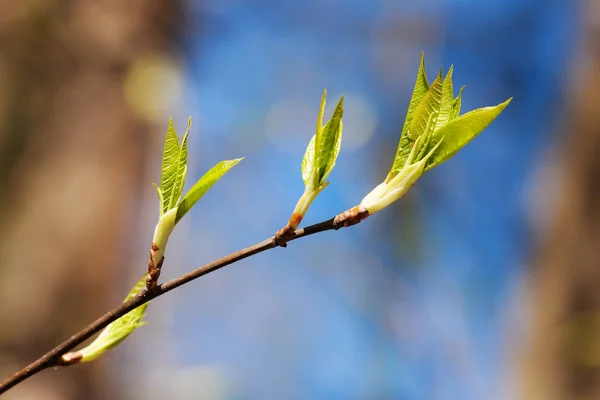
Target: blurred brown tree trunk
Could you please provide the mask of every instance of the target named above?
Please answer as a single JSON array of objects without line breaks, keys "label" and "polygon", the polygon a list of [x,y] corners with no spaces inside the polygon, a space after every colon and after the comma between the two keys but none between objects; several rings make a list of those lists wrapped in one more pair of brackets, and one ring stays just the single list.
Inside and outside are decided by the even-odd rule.
[{"label": "blurred brown tree trunk", "polygon": [[[115,303],[115,292],[110,289],[116,278],[129,271],[123,266],[124,243],[131,234],[133,201],[139,193],[147,162],[145,149],[150,141],[149,124],[135,116],[124,97],[123,82],[133,63],[141,55],[165,51],[175,35],[176,2],[164,0],[53,0],[43,1],[0,0],[0,357],[0,379],[22,367],[89,322]],[[82,367],[78,366],[56,372],[46,371],[7,393],[7,399],[104,399],[123,398],[108,376],[103,360]],[[141,261],[140,275],[145,267]]]},{"label": "blurred brown tree trunk", "polygon": [[521,355],[521,379],[520,398],[531,400],[560,400],[600,399],[600,78],[600,0],[588,0],[583,9],[584,30],[578,56],[573,65],[575,69],[572,102],[567,103],[568,123],[563,129],[562,164],[561,179],[551,183],[559,186],[549,192],[559,195],[536,261],[531,280],[532,297],[530,342]]}]

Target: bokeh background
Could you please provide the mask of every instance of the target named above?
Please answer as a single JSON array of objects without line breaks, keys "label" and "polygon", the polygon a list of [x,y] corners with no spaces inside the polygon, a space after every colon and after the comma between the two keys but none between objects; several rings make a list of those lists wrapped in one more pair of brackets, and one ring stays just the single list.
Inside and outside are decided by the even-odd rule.
[{"label": "bokeh background", "polygon": [[211,274],[150,304],[146,325],[96,363],[43,372],[7,393],[6,399],[545,399],[600,399],[600,67],[600,0],[541,0],[351,0],[298,1],[245,0],[1,0],[0,15],[0,373],[11,374],[119,302],[144,271],[159,204],[150,182],[158,181],[163,140],[169,115],[182,134],[189,115],[193,117],[188,178],[192,182],[219,160],[247,157],[213,188],[177,228],[169,244],[163,280],[268,237],[285,223],[303,189],[299,164],[313,129],[322,89],[329,90],[329,112],[341,94],[347,96],[342,150],[328,187],[312,206],[304,222],[320,222],[356,204],[388,173],[423,50],[430,78],[453,63],[455,86],[465,85],[463,111],[499,103],[512,96],[515,100],[487,130],[449,162],[425,175],[401,201],[352,229],[324,233],[257,256]]}]

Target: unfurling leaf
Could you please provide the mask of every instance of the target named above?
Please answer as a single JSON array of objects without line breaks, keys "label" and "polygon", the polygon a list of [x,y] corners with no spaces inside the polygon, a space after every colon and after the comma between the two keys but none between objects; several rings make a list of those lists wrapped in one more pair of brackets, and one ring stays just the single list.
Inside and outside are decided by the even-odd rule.
[{"label": "unfurling leaf", "polygon": [[[146,323],[143,319],[146,309],[149,303],[145,303],[108,325],[92,343],[80,351],[66,354],[62,359],[68,359],[71,354],[78,356],[76,357],[70,357],[81,362],[86,362],[94,360],[110,349],[116,346],[120,343],[136,329]],[[146,277],[144,276],[131,290],[124,301],[128,300],[142,291],[146,285]]]},{"label": "unfurling leaf", "polygon": [[306,149],[301,166],[302,176],[305,186],[305,191],[298,201],[288,223],[277,235],[289,234],[299,225],[311,204],[317,196],[329,184],[326,180],[334,167],[340,151],[343,127],[342,119],[344,111],[343,105],[344,97],[341,97],[336,107],[330,120],[323,125],[323,116],[326,103],[326,89],[323,93],[317,120],[316,132],[312,137]]},{"label": "unfurling leaf", "polygon": [[164,213],[169,209],[169,205],[177,178],[178,166],[180,151],[179,141],[174,127],[172,118],[170,117],[165,142],[162,163],[162,168],[160,186],[163,198],[162,209],[162,213]]},{"label": "unfurling leaf", "polygon": [[178,155],[176,175],[176,180],[172,192],[168,207],[170,209],[175,207],[179,201],[184,187],[187,170],[188,139],[189,132],[191,127],[191,118],[188,118],[188,125],[180,146]]},{"label": "unfurling leaf", "polygon": [[444,126],[434,133],[432,145],[436,145],[443,136],[444,140],[439,147],[428,161],[424,171],[426,171],[439,165],[453,156],[458,151],[485,129],[505,108],[511,102],[512,98],[496,106],[477,109],[458,117]]},{"label": "unfurling leaf", "polygon": [[314,148],[316,135],[313,135],[308,145],[303,158],[301,166],[302,178],[306,186],[308,186],[310,177],[311,178],[315,161],[315,153]]},{"label": "unfurling leaf", "polygon": [[175,224],[181,220],[181,219],[196,203],[214,184],[234,166],[244,158],[238,158],[238,159],[222,161],[217,164],[201,177],[191,189],[185,195],[177,207],[177,212],[175,220]]},{"label": "unfurling leaf", "polygon": [[191,124],[191,118],[189,118],[187,128],[181,142],[176,134],[172,119],[170,118],[168,127],[163,156],[160,188],[154,183],[160,202],[160,216],[154,231],[151,254],[149,264],[148,287],[155,285],[160,273],[158,265],[162,263],[169,238],[175,226],[181,219],[206,192],[223,175],[234,165],[238,163],[241,159],[221,162],[214,167],[196,183],[182,200],[181,197],[185,183],[187,174],[188,140]]},{"label": "unfurling leaf", "polygon": [[333,168],[340,150],[343,126],[342,120],[343,112],[343,95],[338,103],[330,120],[322,127],[323,114],[326,103],[326,92],[324,90],[317,120],[317,126],[315,135],[311,138],[304,155],[301,168],[303,180],[307,189],[315,190],[322,185]]},{"label": "unfurling leaf", "polygon": [[488,126],[504,109],[510,102],[512,98],[494,107],[481,108],[459,116],[464,85],[454,99],[452,78],[453,68],[452,66],[443,80],[442,69],[434,82],[428,87],[424,67],[424,61],[422,55],[415,87],[392,167],[385,180],[363,199],[362,206],[372,213],[390,204],[404,194],[424,172],[446,161]]},{"label": "unfurling leaf", "polygon": [[424,55],[422,52],[421,56],[419,68],[413,92],[409,105],[402,131],[398,148],[394,160],[394,166],[385,181],[389,181],[400,170],[395,166],[397,165],[402,168],[410,151],[411,145],[411,139],[408,133],[415,111],[422,100],[429,90],[429,85],[427,79],[424,62]]},{"label": "unfurling leaf", "polygon": [[430,116],[434,115],[433,123],[437,125],[437,117],[439,113],[442,98],[443,78],[441,67],[439,74],[431,85],[427,94],[425,95],[415,111],[408,133],[413,143],[419,137],[423,134],[427,125]]},{"label": "unfurling leaf", "polygon": [[457,96],[454,100],[452,106],[452,116],[451,120],[457,118],[460,112],[461,108],[461,100],[463,91],[465,87],[464,84],[459,91],[459,92]]},{"label": "unfurling leaf", "polygon": [[315,162],[317,181],[317,185],[323,183],[333,168],[337,158],[341,144],[342,128],[343,105],[344,97],[342,96],[336,107],[332,116],[325,126],[316,134],[315,147]]},{"label": "unfurling leaf", "polygon": [[453,84],[452,82],[453,66],[451,66],[442,84],[441,101],[439,107],[439,111],[436,122],[435,126],[434,131],[436,131],[447,123],[452,119],[453,105],[454,101],[453,94]]}]

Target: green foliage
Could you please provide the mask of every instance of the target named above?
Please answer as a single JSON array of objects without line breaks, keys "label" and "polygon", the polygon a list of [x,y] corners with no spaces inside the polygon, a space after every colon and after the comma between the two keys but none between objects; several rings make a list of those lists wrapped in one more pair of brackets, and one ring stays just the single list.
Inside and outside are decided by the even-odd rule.
[{"label": "green foliage", "polygon": [[304,216],[311,204],[317,196],[329,184],[326,180],[333,169],[340,151],[342,136],[343,124],[342,119],[344,111],[343,105],[344,97],[341,97],[336,107],[330,120],[323,125],[323,116],[326,103],[326,89],[323,93],[317,120],[316,131],[308,145],[303,158],[301,168],[302,176],[305,186],[305,191],[298,201],[286,228],[287,229],[295,229]]},{"label": "green foliage", "polygon": [[386,206],[406,192],[422,173],[439,165],[450,158],[486,128],[504,109],[510,102],[512,98],[496,106],[477,109],[459,117],[463,88],[461,88],[456,98],[453,93],[452,66],[444,79],[441,70],[432,84],[428,84],[425,72],[423,55],[422,55],[415,85],[393,164],[383,184],[375,189],[360,203],[372,213]]},{"label": "green foliage", "polygon": [[180,154],[181,150],[181,147],[174,127],[172,118],[170,118],[165,142],[162,163],[161,179],[160,184],[160,189],[162,193],[162,202],[161,215],[169,209],[172,196],[178,176]]},{"label": "green foliage", "polygon": [[191,123],[191,118],[188,119],[188,126],[181,141],[177,135],[170,117],[163,153],[161,176],[161,186],[154,185],[156,189],[160,204],[160,216],[165,215],[170,210],[177,209],[174,225],[176,224],[217,181],[243,158],[223,161],[217,164],[202,177],[183,198],[181,198],[187,174],[188,139]]},{"label": "green foliage", "polygon": [[432,135],[432,140],[427,140],[428,144],[426,150],[438,145],[442,137],[446,137],[444,141],[428,161],[425,170],[429,170],[447,160],[488,126],[503,110],[512,98],[494,107],[489,107],[478,109],[459,117],[464,86],[460,90],[456,98],[453,97],[452,66],[443,80],[441,69],[433,83],[429,86],[425,71],[423,53],[422,55],[413,94],[410,102],[398,147],[391,170],[386,178],[386,182],[390,182],[405,166],[412,148],[419,137]]},{"label": "green foliage", "polygon": [[[146,303],[131,311],[107,326],[93,342],[78,352],[83,356],[79,362],[86,362],[94,360],[110,349],[116,346],[126,338],[136,329],[146,324],[143,318],[147,307],[150,303]],[[141,292],[145,288],[146,280],[145,276],[136,283],[125,299],[124,302]]]},{"label": "green foliage", "polygon": [[313,135],[308,145],[303,158],[301,166],[302,176],[305,186],[308,186],[310,182],[308,181],[311,179],[314,166],[315,162],[315,143],[316,135]]},{"label": "green foliage", "polygon": [[[452,66],[444,78],[441,69],[435,80],[429,86],[424,65],[424,57],[422,54],[418,73],[399,142],[392,166],[385,180],[368,194],[360,204],[371,214],[385,208],[406,193],[424,172],[441,164],[447,160],[485,129],[506,108],[512,98],[496,106],[482,108],[460,115],[463,86],[455,98],[453,93]],[[161,264],[168,239],[175,226],[209,189],[231,169],[240,162],[242,158],[222,161],[205,173],[181,199],[187,173],[188,139],[191,123],[190,118],[183,138],[178,138],[171,118],[168,125],[163,153],[160,186],[155,185],[160,204],[160,217],[155,229],[151,254],[150,266]],[[308,145],[302,161],[302,177],[305,184],[305,192],[299,200],[287,226],[279,232],[283,234],[293,233],[314,199],[329,184],[326,180],[334,167],[340,150],[343,126],[342,120],[344,96],[339,101],[330,120],[323,125],[323,116],[326,103],[326,90],[322,97],[317,119],[316,131]],[[91,344],[79,352],[82,362],[91,361],[118,344],[144,323],[143,318],[148,302],[107,326]],[[125,300],[129,299],[144,290],[147,278],[143,277],[133,288]]]},{"label": "green foliage", "polygon": [[[166,248],[169,237],[177,223],[216,182],[228,171],[239,162],[242,158],[220,162],[207,172],[189,191],[181,200],[187,172],[188,138],[191,125],[191,117],[182,140],[177,135],[171,118],[169,121],[162,160],[161,181],[161,187],[154,184],[159,198],[160,217],[154,232],[153,243],[157,248],[152,254],[151,262],[158,263],[162,258]],[[94,360],[106,351],[120,343],[136,329],[144,324],[143,317],[149,303],[145,303],[107,326],[91,344],[79,352],[84,357],[79,361],[84,362]],[[139,293],[146,287],[146,275],[133,287],[125,301]]]}]

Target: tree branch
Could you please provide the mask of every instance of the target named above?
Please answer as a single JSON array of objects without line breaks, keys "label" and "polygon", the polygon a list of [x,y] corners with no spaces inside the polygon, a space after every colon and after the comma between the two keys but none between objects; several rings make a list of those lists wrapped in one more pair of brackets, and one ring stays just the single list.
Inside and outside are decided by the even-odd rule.
[{"label": "tree branch", "polygon": [[[14,386],[43,370],[50,367],[71,365],[62,359],[62,356],[119,318],[143,304],[189,282],[226,266],[254,255],[279,246],[285,247],[286,243],[280,240],[276,241],[274,236],[261,242],[223,257],[155,287],[144,291],[127,301],[121,304],[63,342],[38,359],[0,383],[0,395]],[[357,212],[345,212],[329,220],[297,230],[286,241],[290,241],[321,232],[353,225],[363,220],[368,214],[365,209]]]}]

